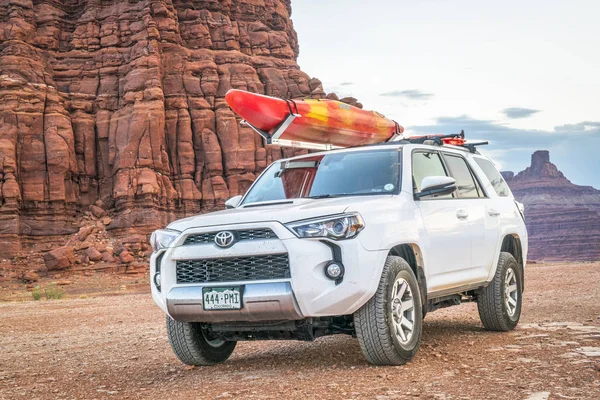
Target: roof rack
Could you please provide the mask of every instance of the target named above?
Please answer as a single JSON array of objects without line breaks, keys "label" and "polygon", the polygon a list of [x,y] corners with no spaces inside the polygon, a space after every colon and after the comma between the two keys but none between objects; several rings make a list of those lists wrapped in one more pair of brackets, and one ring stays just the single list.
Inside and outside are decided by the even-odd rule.
[{"label": "roof rack", "polygon": [[405,137],[400,140],[413,144],[421,144],[437,146],[450,145],[461,147],[463,147],[473,153],[477,151],[475,146],[486,145],[490,143],[488,141],[466,142],[464,130],[461,130],[461,132],[457,134],[453,134],[439,135],[441,134],[419,136]]}]

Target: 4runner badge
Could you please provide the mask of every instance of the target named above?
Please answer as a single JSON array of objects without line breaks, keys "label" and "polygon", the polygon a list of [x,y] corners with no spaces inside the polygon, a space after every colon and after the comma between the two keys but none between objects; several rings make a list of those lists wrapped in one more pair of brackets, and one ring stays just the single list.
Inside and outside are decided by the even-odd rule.
[{"label": "4runner badge", "polygon": [[222,248],[227,248],[232,246],[235,242],[235,236],[233,232],[227,231],[223,231],[218,233],[215,235],[214,241],[216,245]]}]

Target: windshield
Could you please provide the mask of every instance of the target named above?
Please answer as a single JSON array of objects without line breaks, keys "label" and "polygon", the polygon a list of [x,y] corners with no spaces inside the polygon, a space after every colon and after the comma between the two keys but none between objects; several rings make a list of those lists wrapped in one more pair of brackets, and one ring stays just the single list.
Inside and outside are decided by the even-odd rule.
[{"label": "windshield", "polygon": [[400,166],[401,160],[399,148],[379,150],[331,153],[323,155],[309,156],[293,160],[273,163],[251,188],[247,194],[242,204],[300,198],[318,198],[347,196],[393,194],[398,193],[400,182]]}]

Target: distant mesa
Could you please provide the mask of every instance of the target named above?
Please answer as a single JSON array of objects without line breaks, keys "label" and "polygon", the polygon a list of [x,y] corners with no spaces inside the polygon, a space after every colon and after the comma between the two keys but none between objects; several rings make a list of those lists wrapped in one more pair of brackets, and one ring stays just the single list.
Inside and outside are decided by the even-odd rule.
[{"label": "distant mesa", "polygon": [[573,261],[600,260],[600,191],[590,186],[581,186],[573,184],[550,160],[549,151],[539,150],[532,154],[530,166],[516,175],[510,170],[501,173],[511,188],[516,198],[525,205],[525,214],[529,237],[529,260],[562,260]]},{"label": "distant mesa", "polygon": [[513,179],[515,175],[513,171],[501,171],[501,174],[506,181],[508,182],[508,181]]}]

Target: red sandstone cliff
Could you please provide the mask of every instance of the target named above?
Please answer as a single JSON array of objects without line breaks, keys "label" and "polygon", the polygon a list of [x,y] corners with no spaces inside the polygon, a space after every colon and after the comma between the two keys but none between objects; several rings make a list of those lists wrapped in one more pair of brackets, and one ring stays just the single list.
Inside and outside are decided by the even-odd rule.
[{"label": "red sandstone cliff", "polygon": [[525,204],[525,213],[529,236],[529,259],[537,260],[544,259],[577,260],[600,260],[600,191],[588,186],[578,186],[569,181],[550,160],[548,151],[536,151],[532,156],[531,166],[522,171],[515,176],[512,172],[502,172],[516,198]]},{"label": "red sandstone cliff", "polygon": [[130,227],[143,235],[175,218],[221,207],[226,198],[245,191],[260,170],[273,160],[295,151],[265,145],[249,128],[242,127],[222,99],[229,88],[236,88],[283,97],[324,97],[321,82],[302,73],[297,64],[298,42],[290,17],[290,0],[127,1],[69,0],[0,0],[0,258],[11,256],[22,250],[50,250],[48,239],[71,240],[81,227],[94,225],[99,238],[124,236]]}]

